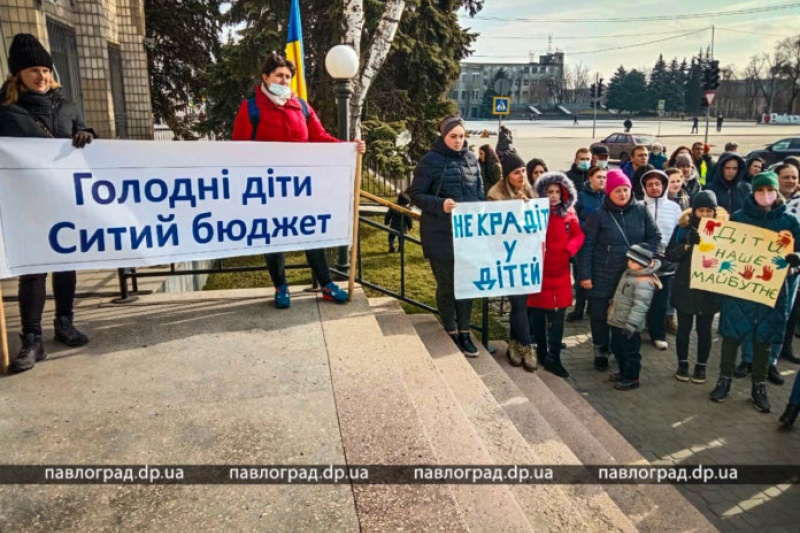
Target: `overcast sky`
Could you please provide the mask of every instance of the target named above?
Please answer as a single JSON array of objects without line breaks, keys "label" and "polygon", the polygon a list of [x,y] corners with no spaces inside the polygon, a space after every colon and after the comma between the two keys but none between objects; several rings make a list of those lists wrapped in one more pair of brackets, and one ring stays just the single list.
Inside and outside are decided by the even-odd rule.
[{"label": "overcast sky", "polygon": [[[716,25],[714,51],[722,66],[732,65],[741,70],[751,56],[762,51],[772,51],[776,42],[783,38],[800,34],[800,3],[787,0],[730,1],[716,0],[676,0],[666,1],[640,0],[636,2],[598,0],[486,0],[484,9],[474,19],[461,15],[461,25],[481,34],[473,46],[474,52],[467,62],[526,62],[531,51],[536,59],[547,51],[548,35],[552,33],[554,49],[564,51],[568,66],[583,61],[593,75],[598,70],[607,81],[621,63],[627,68],[651,68],[661,52],[667,62],[674,57],[690,57],[711,44],[711,24]],[[720,12],[770,9],[772,10],[725,16]],[[667,19],[652,21],[630,21],[631,18],[660,17]],[[715,13],[698,17],[686,15]],[[787,4],[794,7],[776,9]],[[619,47],[625,48],[607,51],[602,50]],[[565,19],[572,22],[554,22]]]}]

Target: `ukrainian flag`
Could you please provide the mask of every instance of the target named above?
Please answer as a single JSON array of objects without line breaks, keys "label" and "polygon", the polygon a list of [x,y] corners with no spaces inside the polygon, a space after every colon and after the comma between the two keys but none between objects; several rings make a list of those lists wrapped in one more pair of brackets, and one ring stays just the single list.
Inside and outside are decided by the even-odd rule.
[{"label": "ukrainian flag", "polygon": [[291,87],[295,95],[307,101],[307,87],[305,79],[303,40],[299,4],[299,0],[292,0],[291,4],[288,31],[286,51],[286,58],[294,63],[296,67],[296,72],[292,79]]}]

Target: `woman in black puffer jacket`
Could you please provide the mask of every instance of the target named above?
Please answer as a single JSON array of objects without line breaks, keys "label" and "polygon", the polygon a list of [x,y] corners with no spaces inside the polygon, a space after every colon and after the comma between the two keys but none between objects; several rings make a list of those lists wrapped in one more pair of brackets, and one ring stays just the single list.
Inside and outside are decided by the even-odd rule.
[{"label": "woman in black puffer jacket", "polygon": [[479,354],[470,336],[471,299],[456,300],[454,290],[454,260],[451,212],[458,202],[484,201],[484,192],[478,159],[468,148],[465,138],[464,122],[458,117],[447,117],[441,121],[438,127],[440,137],[434,141],[431,151],[425,154],[415,169],[413,181],[408,190],[412,203],[422,210],[420,229],[424,257],[429,260],[437,284],[436,293],[437,306],[445,329],[456,344],[466,356],[474,357]]},{"label": "woman in black puffer jacket", "polygon": [[645,205],[637,201],[632,194],[630,181],[621,170],[615,169],[608,172],[606,184],[606,197],[600,209],[589,217],[584,227],[585,241],[578,258],[578,276],[580,284],[586,291],[590,314],[595,368],[602,371],[608,368],[610,333],[607,321],[607,309],[627,264],[627,251],[633,244],[641,244],[654,251],[661,240],[660,230]]},{"label": "woman in black puffer jacket", "polygon": [[[9,51],[8,63],[11,74],[0,90],[0,137],[72,138],[74,147],[82,148],[92,140],[94,132],[86,127],[76,106],[65,97],[62,90],[52,77],[53,60],[50,55],[32,34],[17,34],[14,38]],[[46,357],[42,340],[41,320],[45,302],[45,284],[47,273],[24,275],[19,278],[19,300],[22,328],[22,348],[9,370],[13,372],[24,372]],[[56,303],[55,340],[70,346],[82,346],[88,342],[88,337],[73,327],[73,304],[76,288],[76,273],[72,271],[54,273],[52,279],[53,291]]]}]

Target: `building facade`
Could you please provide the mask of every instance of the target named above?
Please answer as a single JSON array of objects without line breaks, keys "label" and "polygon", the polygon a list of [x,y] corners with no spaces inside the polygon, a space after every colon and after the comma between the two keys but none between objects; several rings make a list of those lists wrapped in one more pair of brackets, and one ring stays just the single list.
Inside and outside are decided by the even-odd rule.
[{"label": "building facade", "polygon": [[84,113],[87,125],[95,129],[100,138],[153,139],[153,125],[145,41],[144,0],[0,0],[0,40],[1,46],[0,73],[5,80],[8,76],[7,52],[15,33],[29,33],[35,35],[52,54],[56,78],[70,97]]},{"label": "building facade", "polygon": [[458,103],[459,110],[462,116],[470,119],[485,118],[486,111],[485,98],[488,92],[495,92],[493,86],[499,74],[509,81],[510,88],[508,93],[501,96],[510,96],[512,105],[511,109],[512,113],[530,114],[530,106],[550,108],[560,103],[563,97],[564,63],[564,52],[555,52],[540,56],[538,62],[518,63],[461,63],[461,73],[450,94],[451,98]]}]

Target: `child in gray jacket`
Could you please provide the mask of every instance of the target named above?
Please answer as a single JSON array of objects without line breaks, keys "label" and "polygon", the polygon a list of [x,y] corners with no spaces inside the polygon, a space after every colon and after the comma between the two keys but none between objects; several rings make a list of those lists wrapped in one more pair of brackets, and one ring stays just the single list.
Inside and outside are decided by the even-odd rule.
[{"label": "child in gray jacket", "polygon": [[632,390],[639,387],[639,375],[641,367],[641,333],[654,293],[661,288],[661,283],[656,273],[660,267],[660,261],[654,258],[653,253],[642,245],[637,244],[630,247],[626,255],[628,259],[627,269],[623,274],[617,286],[612,303],[608,311],[608,321],[611,331],[611,348],[619,367],[619,372],[610,375],[610,381],[615,383],[614,388],[620,390]]}]

